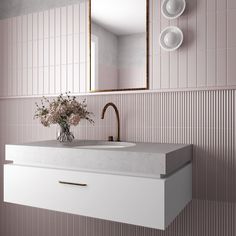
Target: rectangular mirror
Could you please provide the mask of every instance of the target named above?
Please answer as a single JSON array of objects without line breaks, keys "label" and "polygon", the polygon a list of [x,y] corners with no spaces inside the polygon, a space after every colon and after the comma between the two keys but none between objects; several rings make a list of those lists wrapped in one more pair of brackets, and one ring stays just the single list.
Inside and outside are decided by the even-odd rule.
[{"label": "rectangular mirror", "polygon": [[148,0],[90,0],[90,91],[95,92],[133,90],[141,90],[148,89],[148,18]]}]

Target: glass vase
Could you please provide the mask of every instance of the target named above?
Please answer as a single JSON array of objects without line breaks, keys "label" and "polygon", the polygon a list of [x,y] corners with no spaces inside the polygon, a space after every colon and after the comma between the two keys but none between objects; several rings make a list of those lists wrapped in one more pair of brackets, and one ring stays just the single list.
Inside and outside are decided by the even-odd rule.
[{"label": "glass vase", "polygon": [[66,123],[64,124],[59,124],[58,130],[57,133],[57,140],[63,143],[68,143],[69,141],[69,143],[73,141],[74,140],[74,136],[72,132],[70,130],[70,125]]}]

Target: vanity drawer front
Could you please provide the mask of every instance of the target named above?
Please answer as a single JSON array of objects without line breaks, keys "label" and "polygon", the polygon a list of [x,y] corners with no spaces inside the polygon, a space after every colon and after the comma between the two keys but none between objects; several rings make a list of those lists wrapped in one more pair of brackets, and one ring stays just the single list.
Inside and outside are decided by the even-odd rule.
[{"label": "vanity drawer front", "polygon": [[154,228],[164,229],[166,224],[166,217],[165,194],[167,181],[164,179],[155,179],[126,176],[103,174],[44,168],[11,165],[4,165],[4,201],[24,205],[41,208],[64,212],[92,217],[144,226]]}]

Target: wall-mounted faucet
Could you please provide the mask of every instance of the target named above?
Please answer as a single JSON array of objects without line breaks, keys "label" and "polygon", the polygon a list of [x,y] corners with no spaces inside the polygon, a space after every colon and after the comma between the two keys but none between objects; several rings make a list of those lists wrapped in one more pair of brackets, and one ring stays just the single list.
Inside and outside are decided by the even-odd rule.
[{"label": "wall-mounted faucet", "polygon": [[106,111],[109,106],[113,107],[115,111],[117,120],[117,141],[120,141],[120,122],[119,113],[118,109],[115,104],[110,102],[111,103],[107,103],[104,107],[102,111],[102,114],[101,119],[104,119],[104,116]]}]

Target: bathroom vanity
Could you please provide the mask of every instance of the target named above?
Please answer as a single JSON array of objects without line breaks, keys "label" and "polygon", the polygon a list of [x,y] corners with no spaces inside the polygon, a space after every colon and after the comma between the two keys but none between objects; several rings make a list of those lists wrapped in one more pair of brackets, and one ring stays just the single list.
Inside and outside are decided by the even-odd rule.
[{"label": "bathroom vanity", "polygon": [[93,141],[75,141],[71,144],[64,145],[55,141],[44,141],[19,145],[6,145],[6,161],[11,161],[4,165],[4,201],[12,203],[64,212],[108,220],[132,224],[164,230],[177,216],[192,199],[192,146],[179,144],[136,143]]}]

